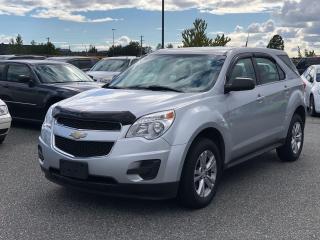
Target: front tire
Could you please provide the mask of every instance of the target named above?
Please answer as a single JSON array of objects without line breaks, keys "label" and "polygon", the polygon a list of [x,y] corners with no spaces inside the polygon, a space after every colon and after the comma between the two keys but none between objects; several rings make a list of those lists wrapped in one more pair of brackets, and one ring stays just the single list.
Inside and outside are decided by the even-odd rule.
[{"label": "front tire", "polygon": [[210,204],[216,193],[217,188],[221,175],[222,168],[221,167],[221,163],[222,163],[219,150],[214,142],[206,138],[200,138],[192,145],[186,159],[182,174],[182,178],[180,183],[179,192],[178,196],[181,204],[189,208],[197,209],[205,207]]},{"label": "front tire", "polygon": [[301,116],[295,114],[292,119],[290,125],[286,139],[286,140],[285,144],[281,147],[277,149],[277,153],[279,158],[283,161],[292,162],[298,160],[302,151],[304,140],[304,123],[302,120]]},{"label": "front tire", "polygon": [[7,136],[1,136],[0,139],[0,143],[1,145],[4,141],[6,137]]}]

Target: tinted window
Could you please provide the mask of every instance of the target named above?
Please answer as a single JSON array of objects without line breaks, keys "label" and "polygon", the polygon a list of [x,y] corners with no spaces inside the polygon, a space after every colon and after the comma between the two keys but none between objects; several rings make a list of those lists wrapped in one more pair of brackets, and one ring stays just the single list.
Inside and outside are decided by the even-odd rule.
[{"label": "tinted window", "polygon": [[260,84],[265,84],[275,82],[280,80],[280,79],[278,71],[277,66],[274,62],[267,58],[254,58],[256,59],[258,71],[260,79]]},{"label": "tinted window", "polygon": [[0,81],[1,81],[5,80],[3,79],[4,75],[4,72],[5,64],[0,64]]},{"label": "tinted window", "polygon": [[134,65],[122,74],[119,75],[115,81],[110,84],[110,87],[139,89],[140,88],[147,88],[151,86],[155,86],[177,90],[185,92],[201,92],[210,89],[215,83],[218,77],[224,62],[225,58],[224,56],[205,55],[173,55],[165,54],[163,55],[157,54],[155,55],[150,55],[141,60]]},{"label": "tinted window", "polygon": [[36,73],[38,76],[41,82],[46,83],[52,83],[71,82],[92,82],[93,80],[80,70],[77,68],[71,65],[65,64],[39,64],[34,68]]},{"label": "tinted window", "polygon": [[81,69],[90,69],[92,67],[92,63],[90,59],[86,60],[79,60],[78,63],[78,67]]},{"label": "tinted window", "polygon": [[31,74],[29,67],[25,65],[21,64],[15,64],[13,65],[9,65],[7,75],[7,81],[14,82],[19,82],[19,79],[22,77],[32,77]]},{"label": "tinted window", "polygon": [[291,60],[287,55],[278,55],[279,58],[293,71],[298,74],[297,68],[296,67]]},{"label": "tinted window", "polygon": [[92,69],[91,71],[102,71],[117,72],[121,72],[125,70],[128,66],[129,64],[129,60],[125,59],[104,59],[106,60],[102,60],[95,65]]},{"label": "tinted window", "polygon": [[233,68],[231,73],[229,81],[232,82],[233,82],[238,78],[250,78],[254,80],[256,80],[255,72],[251,58],[244,58],[246,59],[241,59],[237,61],[237,62]]}]

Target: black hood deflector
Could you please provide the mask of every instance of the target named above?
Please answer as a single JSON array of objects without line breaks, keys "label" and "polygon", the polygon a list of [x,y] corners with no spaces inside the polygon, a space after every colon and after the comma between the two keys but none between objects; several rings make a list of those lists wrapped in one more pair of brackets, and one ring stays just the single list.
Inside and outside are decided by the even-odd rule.
[{"label": "black hood deflector", "polygon": [[64,108],[60,106],[58,106],[54,108],[53,113],[53,117],[58,118],[58,117],[62,117],[74,119],[87,120],[95,121],[108,122],[117,122],[122,124],[123,125],[132,125],[136,120],[137,119],[135,115],[128,111],[123,111],[101,112],[95,112],[77,111],[72,109]]}]

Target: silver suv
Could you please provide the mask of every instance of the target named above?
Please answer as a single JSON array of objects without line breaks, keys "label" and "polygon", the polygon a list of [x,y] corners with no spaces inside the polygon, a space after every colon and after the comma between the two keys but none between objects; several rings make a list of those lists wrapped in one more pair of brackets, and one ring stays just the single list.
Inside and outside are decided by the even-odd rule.
[{"label": "silver suv", "polygon": [[285,52],[276,50],[253,48],[188,48],[184,49],[161,50],[149,55],[117,77],[111,84],[101,89],[87,91],[52,106],[48,111],[39,140],[39,161],[42,169],[49,180],[58,184],[79,189],[111,195],[155,199],[177,198],[186,206],[198,209],[209,204],[215,195],[223,170],[266,152],[276,149],[280,159],[284,161],[296,161],[299,157],[303,146],[306,111],[304,103],[303,82]]}]

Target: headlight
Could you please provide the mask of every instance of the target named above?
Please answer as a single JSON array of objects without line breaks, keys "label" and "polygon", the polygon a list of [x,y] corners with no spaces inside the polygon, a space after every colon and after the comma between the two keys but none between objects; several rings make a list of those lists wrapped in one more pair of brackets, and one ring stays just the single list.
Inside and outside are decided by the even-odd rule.
[{"label": "headlight", "polygon": [[47,128],[51,129],[52,125],[53,118],[52,114],[53,110],[54,107],[52,107],[54,106],[50,107],[46,115],[45,119],[43,123],[42,128]]},{"label": "headlight", "polygon": [[5,105],[1,105],[0,108],[0,116],[5,115],[7,115],[9,113],[8,110],[7,106]]},{"label": "headlight", "polygon": [[142,117],[135,122],[130,128],[126,136],[127,138],[138,137],[142,137],[146,139],[151,140],[158,138],[164,134],[170,127],[173,123],[175,118],[175,112],[172,110],[168,111],[166,111],[152,114]]},{"label": "headlight", "polygon": [[42,126],[41,133],[41,139],[43,140],[45,144],[50,145],[51,143],[51,136],[52,132],[51,128],[52,128],[53,117],[52,115],[53,107],[50,107],[47,113],[44,121]]}]

